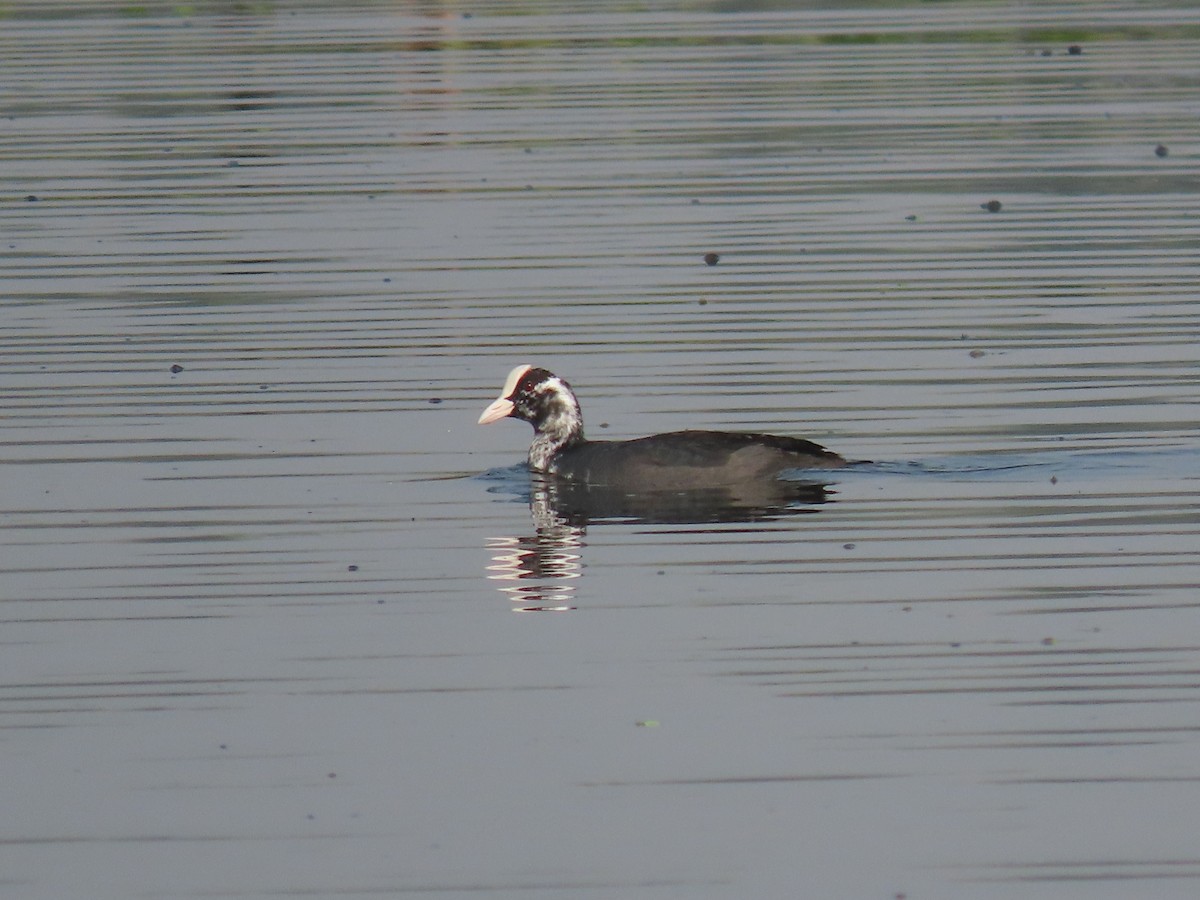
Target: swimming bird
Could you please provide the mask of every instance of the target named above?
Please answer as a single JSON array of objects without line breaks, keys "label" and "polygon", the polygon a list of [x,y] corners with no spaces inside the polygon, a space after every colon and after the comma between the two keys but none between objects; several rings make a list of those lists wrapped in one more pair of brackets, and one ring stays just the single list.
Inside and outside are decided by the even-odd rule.
[{"label": "swimming bird", "polygon": [[702,489],[772,478],[789,469],[833,469],[849,465],[842,456],[808,440],[769,434],[691,430],[666,433],[625,441],[591,441],[585,437],[580,403],[568,382],[545,369],[523,363],[509,373],[499,395],[481,414],[478,424],[488,424],[510,416],[531,423],[535,434],[527,458],[531,470],[593,485],[611,485],[634,491]]}]

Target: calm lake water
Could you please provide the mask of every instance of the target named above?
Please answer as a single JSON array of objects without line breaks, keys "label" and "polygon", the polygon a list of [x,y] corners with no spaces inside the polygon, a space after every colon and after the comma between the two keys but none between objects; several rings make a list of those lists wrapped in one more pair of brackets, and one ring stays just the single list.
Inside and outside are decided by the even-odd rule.
[{"label": "calm lake water", "polygon": [[[6,898],[534,897],[627,898],[1193,898],[1200,889],[1200,356],[1200,29],[1192,3],[936,4],[221,2],[149,4],[5,3],[0,28],[0,389],[4,410],[0,496],[0,890]],[[741,513],[567,505],[519,467],[531,434],[522,423],[474,424],[514,364],[550,366],[579,390],[591,436],[628,437],[691,426],[798,433],[873,465],[837,474],[780,505],[746,497]]]}]

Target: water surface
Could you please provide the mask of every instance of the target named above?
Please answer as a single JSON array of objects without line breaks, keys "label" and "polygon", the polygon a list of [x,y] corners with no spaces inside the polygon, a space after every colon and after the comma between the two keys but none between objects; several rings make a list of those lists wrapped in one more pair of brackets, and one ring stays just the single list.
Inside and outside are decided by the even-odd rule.
[{"label": "water surface", "polygon": [[[1190,4],[595,5],[276,2],[145,8],[115,3],[10,4],[0,35],[0,280],[3,654],[0,658],[0,882],[11,897],[545,896],[584,897],[1193,897],[1199,877],[1197,502],[1197,29]],[[691,426],[798,433],[875,465],[739,515],[619,508],[564,515],[519,466],[530,435],[520,423],[473,424],[513,364],[550,366],[577,386],[593,437],[628,437]]]}]

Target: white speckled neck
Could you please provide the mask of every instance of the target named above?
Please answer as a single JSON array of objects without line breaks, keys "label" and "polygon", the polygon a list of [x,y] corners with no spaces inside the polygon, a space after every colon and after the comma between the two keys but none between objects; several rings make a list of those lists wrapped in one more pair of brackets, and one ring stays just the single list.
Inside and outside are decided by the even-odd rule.
[{"label": "white speckled neck", "polygon": [[577,399],[567,384],[555,375],[537,385],[535,390],[540,397],[541,418],[534,424],[535,436],[530,448],[529,465],[537,471],[553,471],[553,458],[559,451],[584,441],[582,413]]}]

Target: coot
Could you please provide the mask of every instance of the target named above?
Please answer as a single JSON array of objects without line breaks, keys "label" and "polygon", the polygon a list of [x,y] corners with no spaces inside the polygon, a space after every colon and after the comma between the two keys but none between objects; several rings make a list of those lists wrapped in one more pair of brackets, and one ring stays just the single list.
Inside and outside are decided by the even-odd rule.
[{"label": "coot", "polygon": [[508,375],[499,397],[483,411],[478,423],[488,424],[510,416],[531,423],[535,432],[528,459],[531,469],[590,484],[614,485],[633,491],[686,490],[742,483],[775,476],[788,469],[839,468],[849,464],[843,457],[808,440],[767,434],[688,430],[625,441],[592,441],[585,439],[580,404],[568,383],[547,370],[526,364],[515,367]]}]

